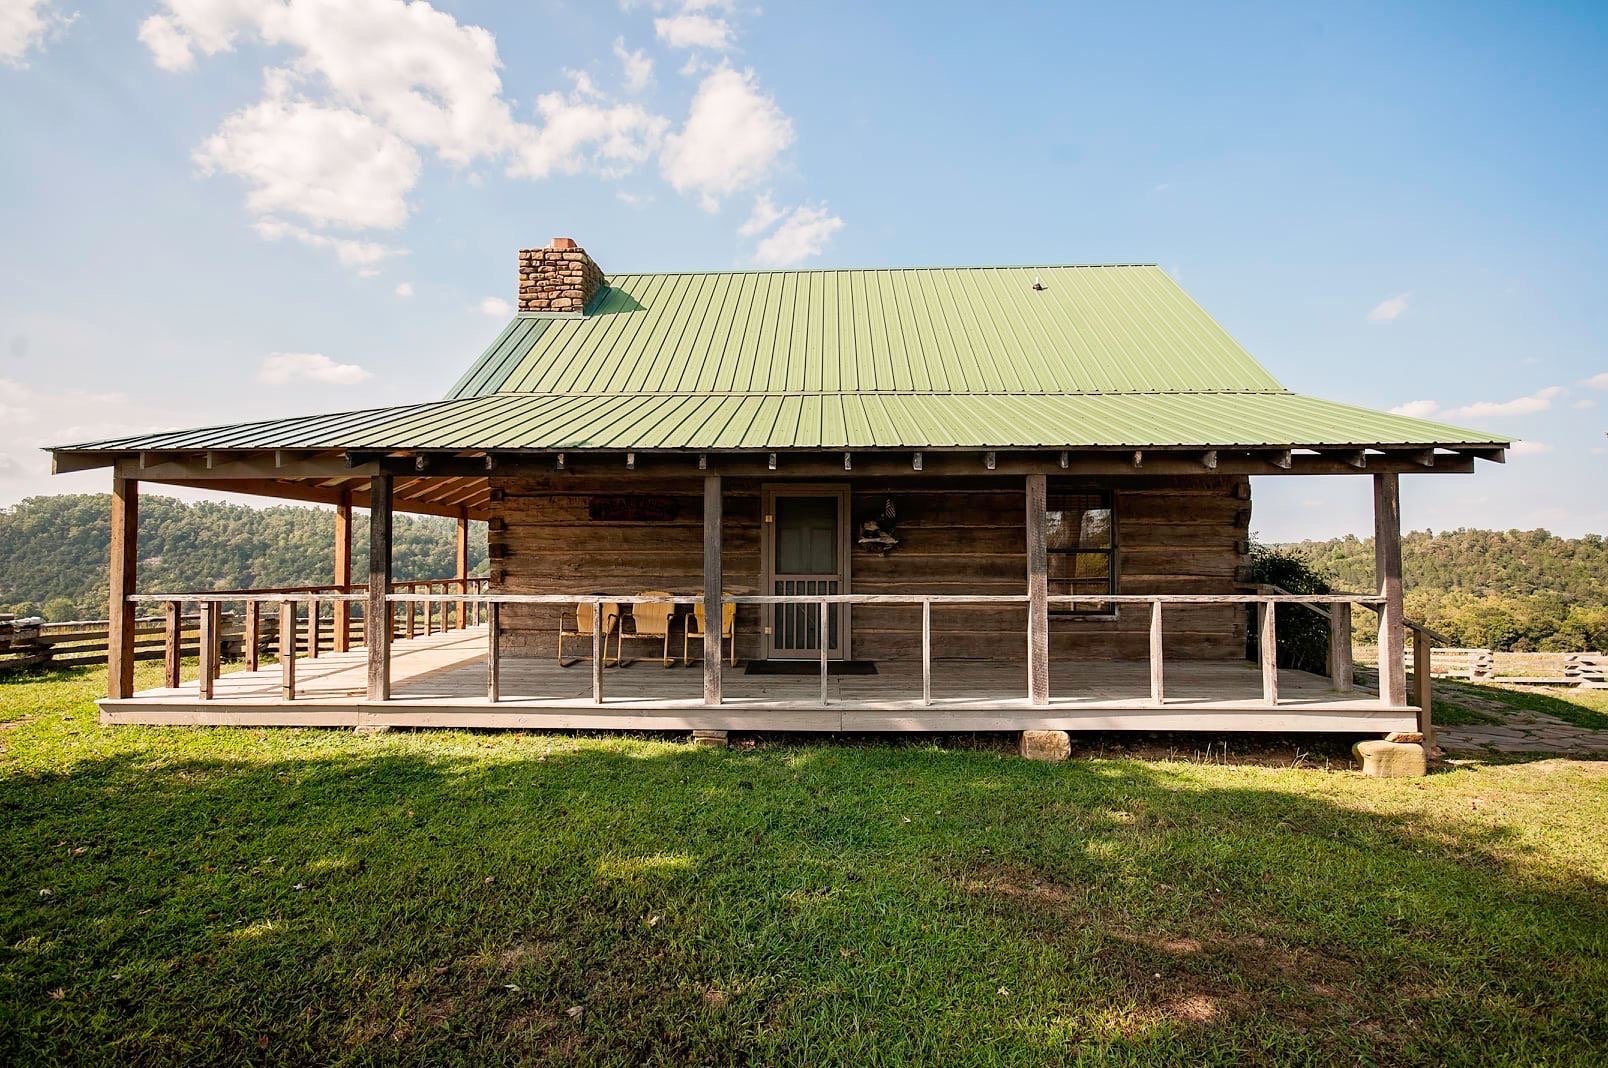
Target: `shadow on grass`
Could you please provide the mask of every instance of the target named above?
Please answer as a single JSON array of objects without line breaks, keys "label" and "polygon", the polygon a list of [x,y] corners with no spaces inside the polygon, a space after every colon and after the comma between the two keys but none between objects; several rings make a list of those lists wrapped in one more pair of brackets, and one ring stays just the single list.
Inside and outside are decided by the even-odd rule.
[{"label": "shadow on grass", "polygon": [[[104,754],[1,780],[4,967],[0,967],[0,1052],[10,1064],[42,1060],[353,1062],[1026,1063],[1107,1057],[1145,1062],[1574,1060],[1602,1047],[1608,988],[1602,882],[1548,869],[1510,827],[1468,816],[1462,802],[1415,812],[1370,812],[1371,791],[1410,788],[1314,774],[1098,760],[1045,767],[993,753],[922,746],[788,747],[721,753],[644,740],[444,733],[362,738],[313,732],[132,731],[144,751]],[[175,755],[224,735],[220,755]]]}]

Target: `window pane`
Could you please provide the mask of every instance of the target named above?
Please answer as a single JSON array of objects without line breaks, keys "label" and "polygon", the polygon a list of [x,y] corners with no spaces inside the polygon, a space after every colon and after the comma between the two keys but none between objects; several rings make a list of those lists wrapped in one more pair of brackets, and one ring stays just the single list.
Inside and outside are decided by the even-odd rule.
[{"label": "window pane", "polygon": [[1112,515],[1110,508],[1100,507],[1089,509],[1083,512],[1080,528],[1079,544],[1084,548],[1107,548],[1111,547]]},{"label": "window pane", "polygon": [[831,574],[837,570],[838,519],[838,502],[836,497],[809,497],[778,495],[775,500],[775,538],[776,552],[775,571],[779,574]]}]

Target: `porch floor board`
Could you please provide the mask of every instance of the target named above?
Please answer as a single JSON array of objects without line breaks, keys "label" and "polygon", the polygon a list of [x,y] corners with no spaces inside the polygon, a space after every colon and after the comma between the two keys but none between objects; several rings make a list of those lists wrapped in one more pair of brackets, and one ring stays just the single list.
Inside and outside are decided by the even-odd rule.
[{"label": "porch floor board", "polygon": [[828,705],[821,705],[819,675],[749,675],[728,665],[723,679],[724,705],[703,705],[701,670],[647,660],[605,669],[603,705],[593,704],[590,661],[562,669],[550,658],[502,657],[500,702],[486,702],[486,629],[479,627],[393,642],[391,702],[375,703],[366,700],[366,654],[362,649],[297,660],[297,700],[281,700],[279,666],[221,674],[211,701],[200,700],[196,684],[140,691],[126,700],[100,702],[106,723],[276,725],[866,731],[888,730],[947,731],[1046,729],[1089,730],[1262,730],[1372,733],[1415,729],[1412,708],[1384,706],[1372,692],[1337,693],[1324,676],[1282,669],[1277,707],[1262,703],[1260,670],[1255,664],[1233,661],[1173,661],[1166,664],[1167,700],[1161,707],[1150,702],[1148,665],[1142,661],[1052,661],[1050,704],[1035,706],[1025,700],[1025,666],[1013,663],[943,660],[932,663],[932,704],[921,703],[920,664],[879,662],[879,674],[828,677]]}]

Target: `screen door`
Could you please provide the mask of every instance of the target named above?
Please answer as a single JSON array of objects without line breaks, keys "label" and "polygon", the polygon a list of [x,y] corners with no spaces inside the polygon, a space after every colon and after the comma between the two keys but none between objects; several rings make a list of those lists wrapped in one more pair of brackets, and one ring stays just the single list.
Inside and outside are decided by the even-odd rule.
[{"label": "screen door", "polygon": [[[774,596],[848,593],[848,487],[767,487],[764,496],[764,549],[768,592]],[[819,604],[768,606],[766,653],[768,658],[819,658],[822,641]],[[832,605],[825,639],[829,658],[844,658],[847,649],[848,605]]]}]

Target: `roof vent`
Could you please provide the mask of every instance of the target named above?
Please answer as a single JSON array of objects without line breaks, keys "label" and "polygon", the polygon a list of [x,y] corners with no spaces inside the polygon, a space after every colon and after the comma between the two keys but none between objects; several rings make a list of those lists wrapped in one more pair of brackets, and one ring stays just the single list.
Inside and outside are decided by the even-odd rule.
[{"label": "roof vent", "polygon": [[521,313],[545,313],[559,315],[581,315],[588,304],[605,285],[603,272],[587,253],[570,237],[555,237],[547,247],[520,250],[519,257],[518,308]]}]

